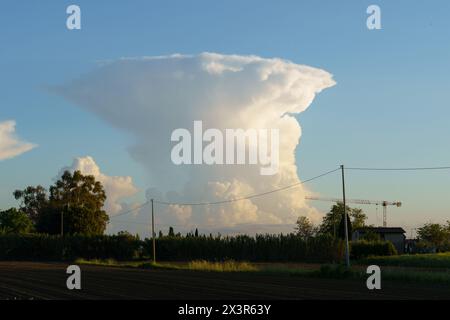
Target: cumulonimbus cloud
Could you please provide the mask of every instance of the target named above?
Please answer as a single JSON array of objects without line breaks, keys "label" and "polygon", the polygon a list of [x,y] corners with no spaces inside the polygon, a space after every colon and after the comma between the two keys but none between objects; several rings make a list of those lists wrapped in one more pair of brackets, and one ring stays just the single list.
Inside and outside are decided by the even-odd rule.
[{"label": "cumulonimbus cloud", "polygon": [[132,178],[128,176],[109,176],[101,172],[100,168],[92,157],[87,156],[85,157],[79,157],[74,159],[71,166],[62,168],[58,176],[59,179],[65,170],[72,172],[79,170],[84,175],[92,175],[97,181],[101,182],[105,190],[107,197],[104,208],[107,213],[113,216],[124,209],[124,207],[128,207],[128,205],[121,202],[125,199],[134,195],[138,192],[138,189],[134,186]]},{"label": "cumulonimbus cloud", "polygon": [[[174,202],[218,201],[237,198],[274,189],[299,182],[295,151],[301,136],[301,128],[294,115],[306,110],[317,94],[335,84],[331,74],[323,70],[280,59],[267,59],[256,56],[224,55],[213,53],[203,53],[198,55],[176,55],[156,57],[124,58],[109,62],[70,82],[54,89],[60,95],[77,105],[95,114],[113,126],[130,133],[135,137],[135,144],[129,147],[130,155],[146,168],[150,176],[150,183],[153,187],[147,193],[152,197]],[[178,128],[192,129],[193,120],[202,120],[205,127],[222,130],[239,128],[246,129],[278,129],[280,138],[280,161],[278,173],[271,176],[261,176],[257,165],[173,165],[170,156],[173,145],[170,140],[172,131]],[[304,197],[306,190],[300,186],[293,190],[221,205],[197,207],[170,206],[158,209],[164,213],[159,215],[161,222],[194,226],[215,227],[230,227],[247,224],[292,224],[299,215],[306,215],[317,221],[318,212],[305,203]]]},{"label": "cumulonimbus cloud", "polygon": [[16,122],[12,120],[0,122],[0,161],[3,160],[13,158],[26,152],[36,147],[37,145],[23,141],[18,138],[15,133]]}]

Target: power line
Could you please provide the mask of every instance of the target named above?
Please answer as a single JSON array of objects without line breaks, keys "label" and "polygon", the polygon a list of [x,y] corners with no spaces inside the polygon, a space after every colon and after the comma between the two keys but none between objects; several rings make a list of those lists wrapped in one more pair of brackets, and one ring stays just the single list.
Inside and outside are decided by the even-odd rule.
[{"label": "power line", "polygon": [[116,215],[110,218],[115,218],[125,215],[142,208],[149,204],[150,202],[151,201],[146,201],[146,202],[142,204],[131,209]]},{"label": "power line", "polygon": [[[188,203],[176,203],[154,200],[154,204],[155,203],[166,205],[194,206],[209,205],[215,205],[234,202],[253,198],[262,196],[281,191],[292,188],[297,186],[317,179],[337,171],[341,168],[337,168],[303,181],[290,185],[262,193],[239,198],[225,200],[213,202]],[[151,203],[151,200],[149,200],[144,203],[140,205],[129,210],[128,210],[109,218],[111,219],[115,219],[118,217],[128,214],[144,207]]]},{"label": "power line", "polygon": [[372,171],[414,171],[435,170],[450,170],[450,166],[442,166],[440,167],[413,167],[393,168],[380,168],[360,167],[347,167],[344,169],[349,170]]},{"label": "power line", "polygon": [[269,191],[261,193],[238,198],[231,199],[212,202],[185,203],[181,203],[169,202],[155,200],[154,202],[159,204],[168,205],[191,206],[200,206],[215,205],[241,201],[263,196],[277,192],[283,191],[303,184],[317,179],[340,170],[340,168],[338,168],[324,173],[306,180],[290,185]]},{"label": "power line", "polygon": [[[193,206],[199,206],[216,205],[230,203],[255,198],[286,190],[320,178],[335,172],[342,169],[339,167],[308,179],[294,184],[283,187],[265,192],[251,195],[243,197],[225,200],[209,202],[193,202],[181,203],[162,201],[158,200],[154,200],[154,203],[165,205]],[[364,171],[414,171],[437,170],[450,170],[450,166],[438,166],[436,167],[409,167],[387,168],[361,167],[346,167],[345,170]],[[150,204],[152,200],[148,200],[142,204],[133,208],[118,214],[109,219],[115,219],[118,217],[123,216],[140,209]]]},{"label": "power line", "polygon": [[[140,225],[143,227],[147,228],[146,223],[147,225],[148,221],[140,221],[122,220],[116,220],[113,222],[118,223],[133,224]],[[155,226],[164,227],[171,227],[169,226],[176,227],[186,227],[186,225],[175,224],[159,223],[155,222]]]},{"label": "power line", "polygon": [[[147,226],[143,224],[145,224],[149,222],[139,221],[135,221],[119,220],[114,220],[115,223],[121,223],[130,224],[143,225],[141,226],[147,228]],[[113,218],[115,217],[110,217]]]}]

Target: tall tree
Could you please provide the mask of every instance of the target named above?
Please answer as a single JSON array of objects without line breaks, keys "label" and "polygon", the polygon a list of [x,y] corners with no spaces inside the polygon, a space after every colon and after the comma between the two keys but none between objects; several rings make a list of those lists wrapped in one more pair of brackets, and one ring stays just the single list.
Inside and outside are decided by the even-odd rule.
[{"label": "tall tree", "polygon": [[[319,228],[319,232],[323,234],[327,233],[332,235],[338,237],[340,233],[340,225],[344,223],[342,219],[344,212],[344,207],[343,203],[337,203],[331,207],[330,211],[323,217],[322,223]],[[346,210],[350,223],[354,229],[361,228],[365,226],[365,221],[368,217],[363,213],[362,209],[356,208],[351,208],[348,206],[346,206]],[[342,231],[341,236],[346,234]]]},{"label": "tall tree", "polygon": [[365,227],[366,225],[367,216],[363,211],[362,209],[358,208],[351,208],[349,213],[351,220],[352,226],[354,230]]},{"label": "tall tree", "polygon": [[35,187],[30,186],[23,190],[16,190],[13,194],[16,200],[20,200],[20,211],[26,213],[31,220],[35,223],[37,222],[39,214],[48,206],[48,201],[47,190],[39,185]]},{"label": "tall tree", "polygon": [[[338,203],[334,205],[333,205],[328,213],[323,217],[322,222],[322,223],[319,228],[319,232],[323,234],[327,234],[327,233],[332,235],[337,238],[338,232],[339,224],[342,218],[343,212],[343,205],[342,203]],[[351,208],[347,206],[346,209],[348,213],[350,209]]]},{"label": "tall tree", "polygon": [[106,194],[100,182],[96,181],[94,177],[89,175],[85,176],[79,171],[75,171],[72,175],[69,171],[65,171],[60,179],[54,185],[50,187],[49,206],[42,213],[38,222],[38,226],[39,230],[49,233],[59,233],[61,226],[61,212],[63,215],[64,227],[64,233],[69,234],[104,234],[109,217],[103,209],[104,203],[106,199]]},{"label": "tall tree", "polygon": [[308,217],[302,216],[300,216],[297,220],[295,230],[297,235],[303,239],[307,239],[311,237],[316,233],[316,229]]},{"label": "tall tree", "polygon": [[101,211],[106,199],[106,195],[102,185],[100,182],[95,180],[94,176],[88,175],[82,175],[80,171],[75,171],[72,175],[69,171],[65,171],[59,180],[54,185],[50,187],[50,201],[54,204],[73,207],[84,207],[94,211]]},{"label": "tall tree", "polygon": [[450,241],[450,222],[447,226],[433,223],[429,223],[417,229],[418,239],[431,243],[434,246],[439,249],[445,242]]}]

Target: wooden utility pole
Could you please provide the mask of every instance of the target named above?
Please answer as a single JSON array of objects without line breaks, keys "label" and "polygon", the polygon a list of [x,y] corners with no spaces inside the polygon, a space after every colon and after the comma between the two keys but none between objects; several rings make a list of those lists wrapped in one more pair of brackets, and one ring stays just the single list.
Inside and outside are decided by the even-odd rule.
[{"label": "wooden utility pole", "polygon": [[152,217],[152,236],[153,254],[153,262],[156,263],[156,248],[155,239],[154,222],[154,201],[155,200],[151,199],[151,203]]},{"label": "wooden utility pole", "polygon": [[343,217],[344,221],[345,241],[346,250],[345,248],[346,267],[350,267],[349,248],[348,229],[347,217],[346,206],[345,184],[344,166],[345,165],[341,165],[342,179],[343,202],[344,211],[344,215]]}]

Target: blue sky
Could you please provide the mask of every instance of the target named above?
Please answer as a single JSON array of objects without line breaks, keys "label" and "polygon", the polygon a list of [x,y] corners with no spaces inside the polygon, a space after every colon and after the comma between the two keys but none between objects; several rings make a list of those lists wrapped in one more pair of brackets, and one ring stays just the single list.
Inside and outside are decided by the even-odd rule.
[{"label": "blue sky", "polygon": [[[45,90],[48,85],[64,83],[95,67],[99,61],[131,56],[151,56],[178,53],[195,54],[206,51],[228,54],[252,54],[264,57],[278,57],[302,64],[322,68],[333,74],[338,85],[320,94],[307,111],[297,116],[303,131],[301,143],[297,149],[297,162],[302,180],[333,168],[342,163],[348,166],[395,167],[450,165],[450,150],[447,146],[450,135],[449,117],[450,74],[450,19],[450,3],[445,1],[160,1],[34,1],[2,1],[0,17],[0,121],[12,119],[17,122],[17,132],[22,138],[40,146],[18,157],[0,162],[0,208],[17,205],[10,193],[15,189],[35,184],[48,185],[62,167],[70,164],[75,156],[92,155],[104,172],[111,175],[132,176],[137,186],[143,190],[152,183],[142,167],[131,159],[127,151],[131,138],[125,132],[116,130],[92,114],[78,108]],[[404,201],[404,207],[389,209],[389,222],[409,229],[428,221],[443,222],[450,217],[448,198],[450,187],[450,171],[431,172],[348,172],[347,179],[348,196],[354,198]],[[312,184],[310,188],[326,196],[340,196],[339,177],[335,175]],[[82,12],[82,30],[70,31],[65,28],[66,8],[70,4],[80,5]],[[366,7],[377,3],[382,9],[382,30],[369,31],[366,27]],[[377,223],[374,207],[365,207],[372,223]],[[317,208],[325,211],[329,204],[318,204]],[[144,199],[142,192],[137,198]]]}]

